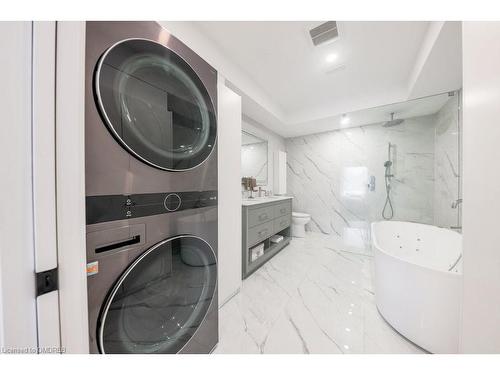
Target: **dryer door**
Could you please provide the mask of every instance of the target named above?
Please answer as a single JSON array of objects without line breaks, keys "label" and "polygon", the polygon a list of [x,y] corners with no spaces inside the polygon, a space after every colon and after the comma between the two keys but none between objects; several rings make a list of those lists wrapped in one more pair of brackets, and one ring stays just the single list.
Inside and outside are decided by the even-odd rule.
[{"label": "dryer door", "polygon": [[192,169],[204,161],[212,152],[216,139],[216,117],[214,105],[202,81],[185,60],[162,44],[145,39],[128,39],[115,44],[104,53],[97,66],[95,80],[95,95],[100,112],[108,128],[123,147],[139,159],[157,168],[174,171]]},{"label": "dryer door", "polygon": [[204,320],[216,290],[217,272],[216,256],[208,243],[198,237],[190,236],[179,236],[160,242],[148,250],[132,263],[113,287],[101,312],[98,328],[98,339],[101,353],[178,353],[193,336]]}]

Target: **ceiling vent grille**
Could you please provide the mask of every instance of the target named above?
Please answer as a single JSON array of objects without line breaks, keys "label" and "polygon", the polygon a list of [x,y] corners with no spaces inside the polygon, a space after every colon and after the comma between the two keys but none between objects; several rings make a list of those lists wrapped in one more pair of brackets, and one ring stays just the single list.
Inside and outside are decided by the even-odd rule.
[{"label": "ceiling vent grille", "polygon": [[338,37],[338,30],[336,21],[328,21],[308,31],[312,40],[312,43],[316,46],[332,41]]}]

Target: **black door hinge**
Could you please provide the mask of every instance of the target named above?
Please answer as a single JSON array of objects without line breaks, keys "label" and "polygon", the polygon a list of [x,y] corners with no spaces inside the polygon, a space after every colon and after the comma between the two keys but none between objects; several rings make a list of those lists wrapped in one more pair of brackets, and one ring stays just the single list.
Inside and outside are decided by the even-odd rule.
[{"label": "black door hinge", "polygon": [[58,270],[59,269],[55,268],[50,270],[36,273],[36,297],[50,292],[58,289]]}]

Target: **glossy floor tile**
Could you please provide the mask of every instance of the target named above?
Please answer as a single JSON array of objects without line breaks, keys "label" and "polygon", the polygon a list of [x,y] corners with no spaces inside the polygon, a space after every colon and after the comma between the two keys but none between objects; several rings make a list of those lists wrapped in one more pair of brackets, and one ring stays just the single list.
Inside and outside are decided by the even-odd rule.
[{"label": "glossy floor tile", "polygon": [[372,282],[372,257],[367,244],[358,250],[343,246],[342,241],[337,241],[331,236],[308,232],[306,239],[294,238],[290,244],[260,269],[243,282],[241,291],[220,309],[220,341],[215,353],[415,353],[425,352],[411,343],[390,327],[379,314],[375,306]]}]

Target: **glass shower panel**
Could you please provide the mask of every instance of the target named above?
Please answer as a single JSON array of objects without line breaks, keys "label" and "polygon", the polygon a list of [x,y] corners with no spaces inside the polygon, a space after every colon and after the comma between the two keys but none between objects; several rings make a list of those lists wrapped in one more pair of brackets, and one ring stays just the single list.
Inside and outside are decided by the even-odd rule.
[{"label": "glass shower panel", "polygon": [[445,227],[455,227],[460,226],[461,196],[461,153],[460,98],[460,92],[449,93],[449,99],[440,110],[436,113],[435,152],[435,173],[434,196],[434,225]]}]

